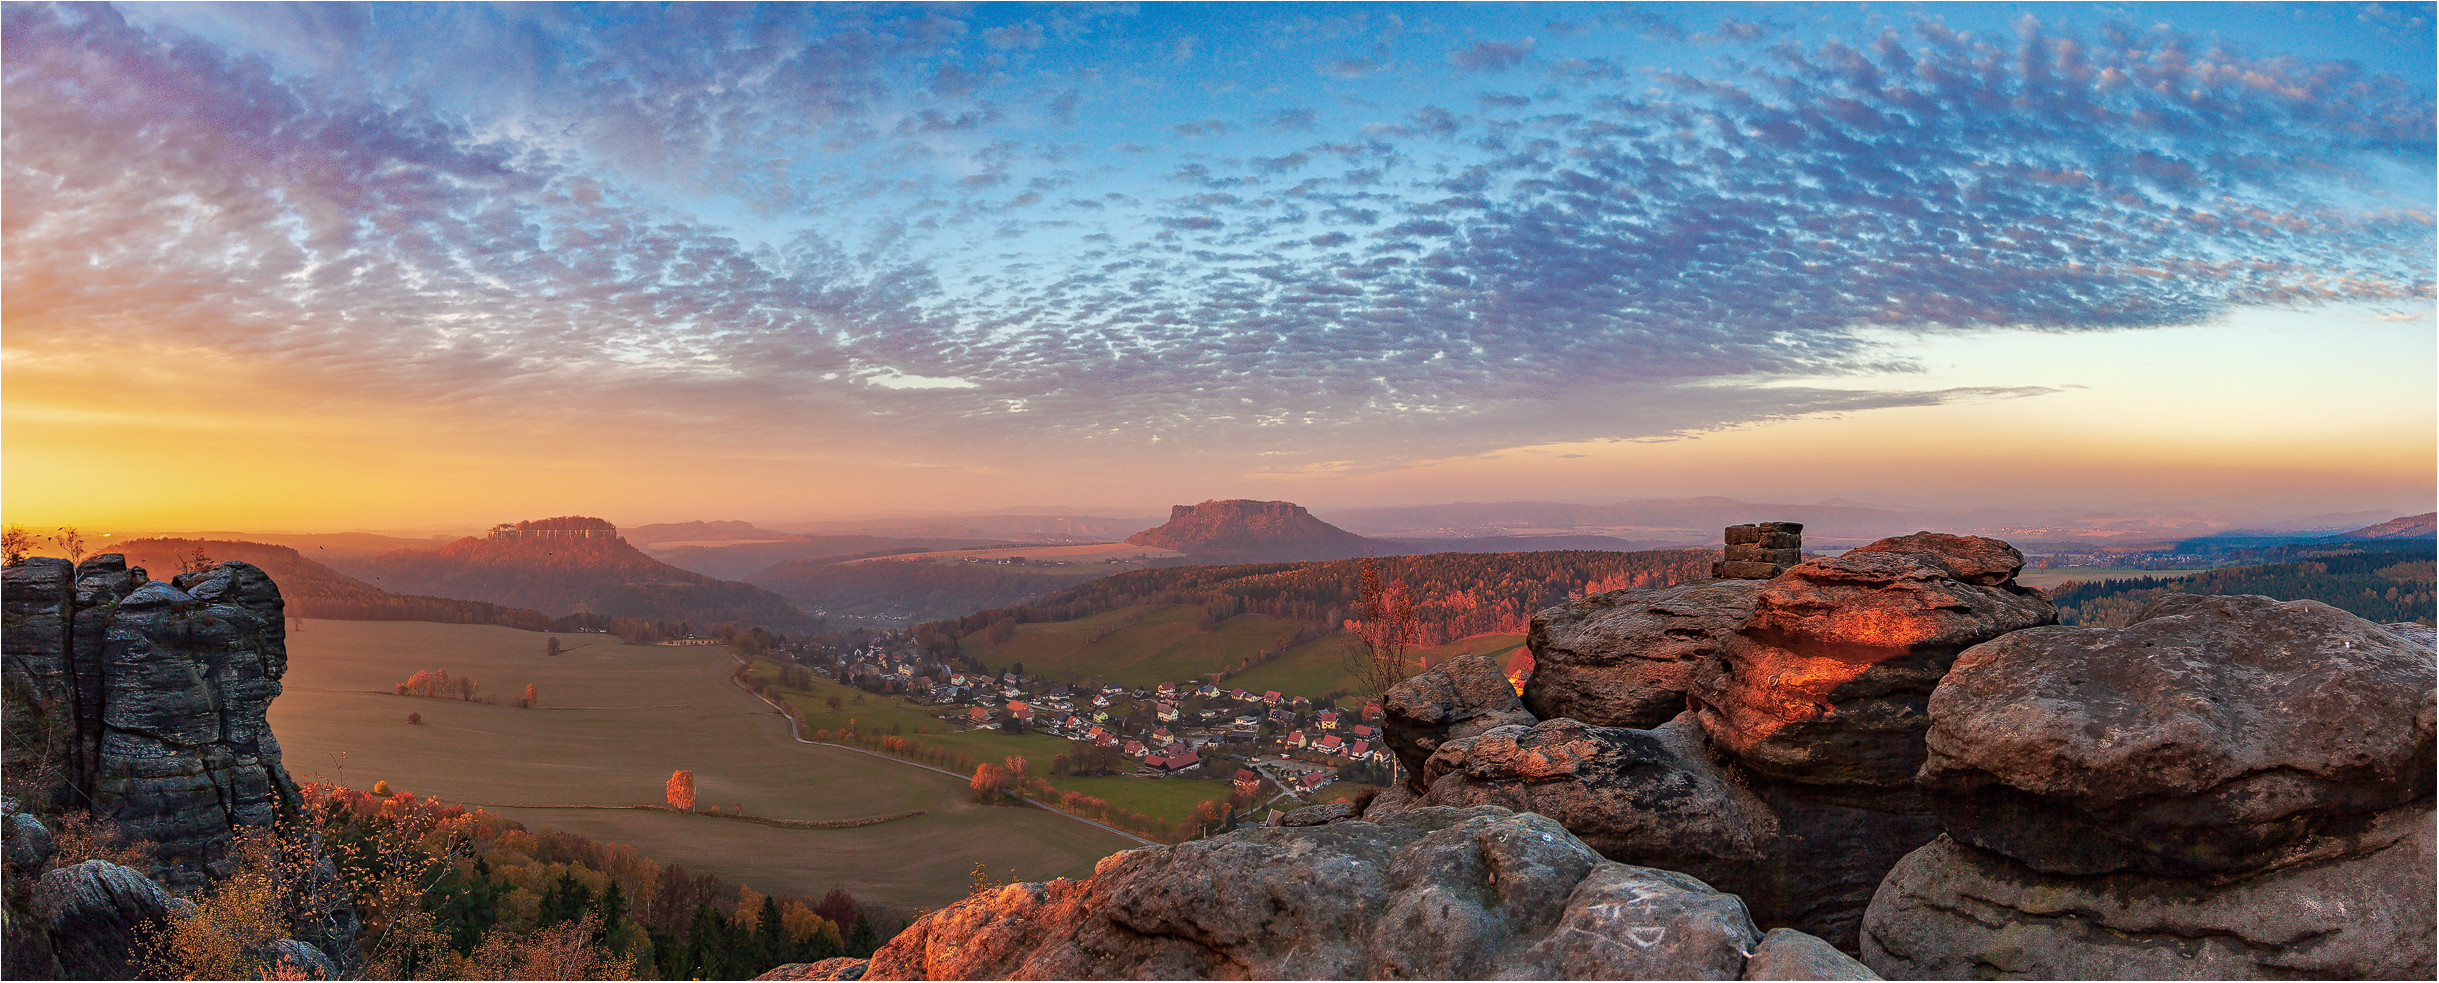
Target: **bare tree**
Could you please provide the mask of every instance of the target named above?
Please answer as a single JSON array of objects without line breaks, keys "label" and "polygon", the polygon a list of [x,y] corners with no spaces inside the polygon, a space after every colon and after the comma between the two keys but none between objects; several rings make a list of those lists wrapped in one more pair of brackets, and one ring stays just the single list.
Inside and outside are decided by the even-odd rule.
[{"label": "bare tree", "polygon": [[[1416,672],[1406,657],[1418,634],[1413,605],[1402,582],[1384,584],[1371,557],[1361,560],[1359,583],[1359,619],[1348,622],[1346,626],[1355,643],[1349,650],[1346,669],[1356,684],[1355,689],[1372,700],[1385,703],[1386,693]],[[1392,761],[1392,780],[1396,780],[1396,763]]]},{"label": "bare tree", "polygon": [[85,541],[79,529],[72,526],[62,526],[52,538],[54,543],[58,545],[71,563],[80,561],[86,550]]}]

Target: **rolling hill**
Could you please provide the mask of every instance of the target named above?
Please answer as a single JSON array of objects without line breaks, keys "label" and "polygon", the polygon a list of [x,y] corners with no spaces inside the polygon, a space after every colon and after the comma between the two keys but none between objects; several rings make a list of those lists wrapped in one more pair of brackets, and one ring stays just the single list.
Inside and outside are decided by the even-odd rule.
[{"label": "rolling hill", "polygon": [[716,579],[653,559],[616,535],[615,527],[594,518],[595,527],[496,531],[489,537],[468,537],[431,551],[397,551],[343,565],[341,569],[384,590],[462,597],[535,610],[554,617],[575,613],[707,625],[741,621],[774,629],[813,628],[818,621],[770,592],[751,585]]},{"label": "rolling hill", "polygon": [[2430,538],[2439,533],[2439,512],[2402,517],[2348,532],[2339,537],[2345,539],[2368,539],[2372,540]]},{"label": "rolling hill", "polygon": [[460,624],[489,624],[532,630],[551,629],[551,619],[533,610],[485,602],[386,592],[332,569],[286,546],[245,541],[167,538],[139,538],[119,542],[106,551],[123,553],[131,566],[143,567],[156,578],[166,579],[192,563],[198,554],[213,561],[232,560],[250,563],[264,570],[278,585],[290,616],[342,620],[427,621]]}]

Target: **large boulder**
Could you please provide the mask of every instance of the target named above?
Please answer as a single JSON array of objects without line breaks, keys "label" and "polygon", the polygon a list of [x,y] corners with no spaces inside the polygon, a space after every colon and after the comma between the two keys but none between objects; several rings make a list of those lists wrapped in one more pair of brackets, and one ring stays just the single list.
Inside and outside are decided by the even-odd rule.
[{"label": "large boulder", "polygon": [[2375,624],[2319,602],[2173,594],[2150,603],[2123,629],[2049,627],[2011,634],[1965,653],[1933,698],[1923,783],[1936,792],[1950,834],[2045,872],[2072,874],[2138,872],[2227,876],[2350,850],[2372,813],[2434,795],[2434,665],[2431,653]]},{"label": "large boulder", "polygon": [[1712,740],[1750,769],[1779,781],[1822,786],[1907,788],[1922,760],[1926,702],[1960,651],[2006,633],[2056,622],[2055,608],[2039,593],[1994,576],[2022,562],[2011,546],[1989,539],[1922,533],[1880,541],[1838,557],[1809,560],[1764,584],[1740,633],[1749,643],[1728,653],[1728,671],[1701,677],[1702,724]]},{"label": "large boulder", "polygon": [[137,871],[108,861],[89,860],[48,871],[35,884],[32,901],[35,919],[45,933],[62,979],[136,979],[141,969],[142,941],[170,920],[191,910],[191,906]]},{"label": "large boulder", "polygon": [[1885,879],[1864,916],[1865,961],[1888,977],[1947,978],[1959,975],[2048,978],[2433,978],[2433,832],[2434,662],[2430,648],[2324,604],[2246,596],[2169,595],[2146,606],[2126,629],[2041,628],[2010,635],[1965,652],[1931,701],[1930,751],[1921,773],[1949,834],[1909,855]]},{"label": "large boulder", "polygon": [[1429,786],[1421,801],[1440,806],[1494,805],[1549,817],[1611,861],[1679,870],[1743,896],[1762,882],[1776,822],[1762,802],[1728,778],[1704,753],[1701,732],[1689,712],[1655,730],[1590,726],[1570,719],[1545,720],[1529,728],[1512,725],[1444,744],[1424,767]]},{"label": "large boulder", "polygon": [[1522,706],[1543,719],[1565,717],[1600,726],[1647,728],[1661,726],[1687,708],[1686,694],[1697,689],[1697,676],[1718,671],[1764,584],[1758,579],[1703,580],[1660,588],[1624,590],[1586,596],[1540,612],[1531,621],[1528,642],[1535,668],[1522,693]]},{"label": "large boulder", "polygon": [[2433,897],[2433,814],[2427,806],[2397,810],[2379,820],[2362,853],[2340,860],[2292,865],[2233,882],[2143,874],[2051,875],[1944,836],[1908,856],[1889,874],[1867,912],[1863,936],[1864,963],[1889,979],[2431,979],[2435,977]]},{"label": "large boulder", "polygon": [[1739,979],[1760,938],[1739,901],[1683,874],[1607,862],[1549,818],[1490,807],[1411,809],[1383,822],[1347,821],[1300,828],[1260,827],[1184,844],[1128,851],[1103,860],[1090,880],[1010,885],[926,915],[872,956],[864,979],[1508,978]]},{"label": "large boulder", "polygon": [[1418,792],[1424,789],[1419,777],[1425,761],[1445,741],[1473,736],[1498,726],[1535,723],[1537,718],[1523,708],[1515,690],[1497,662],[1484,655],[1464,655],[1398,683],[1383,698],[1385,740],[1406,771],[1408,783]]}]

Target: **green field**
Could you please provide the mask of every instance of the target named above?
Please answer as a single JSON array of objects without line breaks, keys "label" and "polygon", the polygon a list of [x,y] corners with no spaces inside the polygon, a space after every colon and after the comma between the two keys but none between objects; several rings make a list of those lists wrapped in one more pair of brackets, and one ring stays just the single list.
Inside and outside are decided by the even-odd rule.
[{"label": "green field", "polygon": [[[605,635],[561,635],[567,654],[546,657],[543,635],[491,626],[313,620],[289,636],[290,668],[269,715],[291,774],[364,788],[385,779],[397,788],[460,803],[626,805],[662,802],[666,778],[677,768],[695,771],[699,806],[742,804],[747,814],[831,822],[922,811],[922,816],[849,829],[787,829],[653,811],[485,808],[524,823],[632,845],[649,856],[770,892],[813,894],[841,885],[859,897],[913,907],[934,907],[964,896],[974,864],[1031,879],[1087,875],[1098,858],[1137,844],[1043,809],[975,806],[962,780],[853,751],[797,744],[783,718],[728,681],[734,655],[725,647],[631,646]],[[396,696],[389,690],[418,668],[474,675],[498,704]],[[528,682],[537,686],[541,709],[517,709],[509,703]],[[422,726],[404,722],[410,712],[422,714]],[[853,707],[880,716],[883,706]]]}]

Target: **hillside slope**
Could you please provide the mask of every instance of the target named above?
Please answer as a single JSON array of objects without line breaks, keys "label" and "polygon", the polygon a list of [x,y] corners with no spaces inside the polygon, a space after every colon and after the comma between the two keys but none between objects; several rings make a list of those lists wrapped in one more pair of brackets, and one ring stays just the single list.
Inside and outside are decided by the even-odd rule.
[{"label": "hillside slope", "polygon": [[280,588],[289,616],[341,620],[422,621],[459,624],[491,624],[530,630],[548,630],[552,620],[535,611],[480,601],[388,592],[347,576],[287,546],[236,540],[166,538],[139,538],[119,542],[106,551],[123,553],[129,566],[145,568],[154,577],[165,580],[192,565],[198,553],[212,561],[234,560],[253,564],[267,573]]},{"label": "hillside slope", "polygon": [[344,565],[345,570],[384,590],[454,596],[534,609],[553,617],[576,613],[706,625],[740,621],[776,629],[802,629],[817,621],[772,593],[751,585],[720,580],[656,561],[615,535],[601,538],[467,537],[434,551],[398,551]]},{"label": "hillside slope", "polygon": [[2346,533],[2340,538],[2351,539],[2396,539],[2429,538],[2439,531],[2439,512],[2401,517]]},{"label": "hillside slope", "polygon": [[1129,544],[1165,548],[1212,562],[1245,563],[1345,559],[1395,549],[1313,518],[1305,508],[1286,501],[1212,500],[1193,505],[1175,505],[1168,523],[1130,535],[1125,541]]}]

